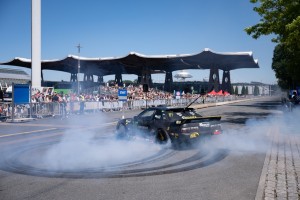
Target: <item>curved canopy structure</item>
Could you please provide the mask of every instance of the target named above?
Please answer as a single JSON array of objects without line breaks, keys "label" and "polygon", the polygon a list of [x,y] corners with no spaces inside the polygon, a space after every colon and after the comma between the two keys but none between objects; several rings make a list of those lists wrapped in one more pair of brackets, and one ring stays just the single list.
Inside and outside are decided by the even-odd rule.
[{"label": "curved canopy structure", "polygon": [[[94,75],[103,77],[101,76],[116,74],[118,84],[121,80],[121,74],[135,74],[139,76],[144,76],[146,80],[148,75],[151,77],[151,73],[166,73],[166,79],[172,79],[172,71],[191,69],[211,69],[212,80],[216,80],[215,74],[218,69],[228,72],[231,70],[243,68],[259,68],[257,60],[254,60],[252,52],[243,52],[221,53],[214,52],[206,48],[205,50],[197,54],[166,55],[148,56],[133,52],[129,53],[127,56],[121,57],[97,58],[91,58],[79,57],[74,55],[70,55],[65,58],[58,60],[41,60],[41,70],[56,70],[70,73],[77,76],[78,70],[78,63],[80,63],[80,72],[90,76]],[[10,65],[31,68],[31,60],[23,58],[16,58],[8,62],[0,63],[2,65]]]},{"label": "curved canopy structure", "polygon": [[[148,56],[133,52],[129,53],[128,55],[123,57],[93,58],[80,57],[73,55],[68,55],[66,58],[54,60],[42,60],[41,64],[42,70],[54,70],[72,73],[77,73],[78,67],[78,59],[80,61],[81,73],[87,71],[95,75],[106,75],[115,74],[118,70],[123,74],[137,74],[141,69],[146,68],[151,71],[156,72],[162,72],[189,69],[210,69],[213,67],[223,70],[230,70],[244,68],[259,68],[257,60],[254,60],[252,56],[252,52],[217,53],[207,49],[206,49],[200,53],[192,55],[170,55]],[[10,65],[31,68],[31,60],[29,59],[16,57],[12,60],[7,62],[1,63],[1,65]]]}]

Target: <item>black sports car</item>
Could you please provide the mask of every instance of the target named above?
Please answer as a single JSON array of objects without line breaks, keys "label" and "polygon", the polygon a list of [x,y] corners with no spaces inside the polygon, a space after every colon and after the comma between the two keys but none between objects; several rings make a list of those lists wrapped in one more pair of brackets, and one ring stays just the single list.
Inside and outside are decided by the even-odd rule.
[{"label": "black sports car", "polygon": [[132,118],[128,118],[120,120],[117,125],[116,129],[116,133],[118,138],[130,138],[135,137],[139,135],[153,141],[161,143],[165,143],[170,140],[173,143],[178,144],[183,143],[187,143],[198,140],[207,136],[217,135],[221,133],[221,129],[220,116],[216,116],[204,117],[197,113],[195,111],[193,108],[181,108],[160,106],[158,107],[152,107],[147,109],[143,111],[138,115]]}]

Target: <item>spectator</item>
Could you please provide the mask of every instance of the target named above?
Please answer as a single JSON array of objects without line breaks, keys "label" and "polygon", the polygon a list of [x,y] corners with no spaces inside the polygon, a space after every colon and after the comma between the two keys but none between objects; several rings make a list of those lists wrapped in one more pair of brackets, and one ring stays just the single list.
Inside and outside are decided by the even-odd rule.
[{"label": "spectator", "polygon": [[53,118],[55,115],[55,113],[58,109],[59,97],[57,93],[55,91],[54,94],[52,98],[52,102],[55,104],[50,105],[53,107],[49,109],[51,110],[52,113]]},{"label": "spectator", "polygon": [[84,114],[85,99],[85,98],[83,94],[82,93],[79,97],[80,103],[80,114]]},{"label": "spectator", "polygon": [[52,102],[59,102],[59,97],[57,93],[55,91],[54,94],[52,98]]},{"label": "spectator", "polygon": [[295,105],[299,104],[299,100],[297,94],[296,90],[295,92],[294,90],[293,93],[291,97],[291,102]]},{"label": "spectator", "polygon": [[0,101],[2,101],[3,103],[4,99],[4,95],[2,89],[0,89]]},{"label": "spectator", "polygon": [[70,97],[70,101],[69,99],[70,103],[70,114],[74,114],[74,103],[76,100],[76,95],[75,94],[71,94]]}]

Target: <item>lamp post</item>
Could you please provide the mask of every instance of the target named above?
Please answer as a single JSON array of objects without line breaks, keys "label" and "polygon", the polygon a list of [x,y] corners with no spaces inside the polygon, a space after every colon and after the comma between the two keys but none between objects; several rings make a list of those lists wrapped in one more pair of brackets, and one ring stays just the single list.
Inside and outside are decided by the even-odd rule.
[{"label": "lamp post", "polygon": [[78,64],[77,79],[77,88],[78,86],[77,91],[78,96],[80,93],[80,84],[79,80],[80,66],[80,48],[82,48],[82,46],[80,46],[80,42],[76,47],[78,48]]}]

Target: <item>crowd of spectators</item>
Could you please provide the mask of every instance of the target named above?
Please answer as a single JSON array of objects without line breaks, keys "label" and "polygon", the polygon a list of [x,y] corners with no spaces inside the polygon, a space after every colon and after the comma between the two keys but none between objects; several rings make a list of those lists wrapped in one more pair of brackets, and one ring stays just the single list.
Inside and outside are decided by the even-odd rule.
[{"label": "crowd of spectators", "polygon": [[71,93],[67,94],[54,92],[53,94],[46,94],[39,92],[31,96],[32,100],[31,98],[32,103],[49,102],[69,102],[92,101],[118,101],[118,89],[127,89],[127,96],[128,100],[138,100],[149,99],[147,100],[156,99],[170,99],[174,98],[173,93],[170,93],[163,91],[158,90],[154,88],[149,88],[149,92],[145,93],[143,90],[142,86],[136,86],[130,85],[125,88],[117,86],[99,86],[97,93],[79,93],[81,94]]},{"label": "crowd of spectators", "polygon": [[[144,92],[142,85],[135,86],[133,85],[129,85],[126,87],[121,87],[116,85],[114,86],[100,86],[92,92],[83,92],[79,94],[75,93],[69,93],[55,92],[53,89],[45,91],[36,90],[32,91],[31,102],[33,106],[33,113],[37,112],[43,105],[48,105],[52,113],[55,108],[55,103],[59,104],[59,108],[63,107],[65,109],[68,105],[71,111],[73,110],[75,102],[78,102],[80,107],[79,113],[84,113],[85,102],[102,102],[104,106],[103,102],[114,102],[118,101],[118,89],[126,89],[128,102],[139,100],[151,100],[168,99],[172,99],[176,98],[173,93],[162,91],[155,88],[148,88],[149,92]],[[0,114],[3,114],[11,112],[9,109],[10,105],[8,104],[2,104],[0,107]],[[194,98],[198,95],[187,94],[183,94],[180,98]],[[25,110],[29,109],[29,105],[23,105],[20,110]]]}]

